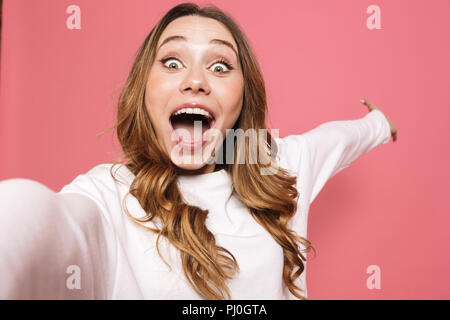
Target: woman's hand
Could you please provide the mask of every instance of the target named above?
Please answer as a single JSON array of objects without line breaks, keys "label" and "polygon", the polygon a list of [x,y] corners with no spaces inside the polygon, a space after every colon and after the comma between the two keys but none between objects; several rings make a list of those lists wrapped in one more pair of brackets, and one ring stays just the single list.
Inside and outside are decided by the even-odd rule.
[{"label": "woman's hand", "polygon": [[361,99],[361,102],[367,106],[369,110],[369,112],[375,109],[376,109],[382,112],[388,121],[390,125],[391,132],[391,136],[392,136],[394,143],[397,139],[397,134],[398,130],[396,126],[384,112],[368,100],[366,99]]}]

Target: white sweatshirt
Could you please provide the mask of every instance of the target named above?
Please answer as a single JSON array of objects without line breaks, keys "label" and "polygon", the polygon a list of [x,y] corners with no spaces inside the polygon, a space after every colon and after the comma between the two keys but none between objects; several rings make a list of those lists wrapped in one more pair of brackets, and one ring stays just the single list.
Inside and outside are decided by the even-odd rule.
[{"label": "white sweatshirt", "polygon": [[[116,183],[108,172],[112,164],[99,164],[86,173],[79,175],[57,193],[40,190],[48,198],[56,198],[52,205],[53,211],[58,209],[60,222],[56,225],[52,224],[54,214],[41,214],[42,219],[33,222],[41,226],[36,227],[34,239],[39,239],[40,234],[50,237],[47,233],[49,225],[54,229],[58,243],[49,239],[33,254],[45,256],[48,264],[53,264],[52,280],[41,279],[50,276],[41,266],[28,281],[32,282],[34,296],[64,298],[99,299],[201,299],[185,278],[177,251],[164,237],[160,237],[160,250],[172,270],[163,262],[156,251],[156,234],[135,224],[122,210],[122,201],[134,176],[124,165],[117,166],[116,177],[124,183]],[[240,271],[228,284],[232,299],[298,299],[287,290],[282,280],[283,252],[280,246],[265,229],[254,220],[245,206],[232,192],[232,182],[226,171],[222,170],[195,176],[179,176],[177,182],[184,197],[189,203],[210,210],[205,224],[215,237],[216,244],[229,250],[237,260]],[[347,167],[359,157],[381,144],[388,143],[391,135],[389,123],[381,111],[373,110],[361,119],[326,122],[303,134],[276,138],[279,164],[297,178],[297,188],[300,194],[297,212],[291,221],[291,228],[299,235],[307,238],[307,220],[310,205],[327,181],[341,170]],[[14,263],[0,263],[0,269],[25,269],[24,263],[34,263],[28,258],[20,262],[27,250],[25,244],[15,252],[5,250],[0,244],[0,255],[7,255]],[[0,271],[0,281],[10,282],[0,287],[0,298],[30,297],[31,293],[21,295],[19,291],[11,289],[19,276],[3,279]],[[126,203],[129,213],[140,218],[146,214],[134,196],[128,194]],[[73,289],[73,279],[69,279],[74,271],[66,270],[69,265],[78,267],[82,287]],[[307,296],[306,269],[295,283],[304,290],[302,295]],[[27,180],[15,179],[17,187]],[[0,185],[0,192],[6,189],[4,181]],[[10,229],[16,227],[9,219]],[[156,226],[151,222],[146,222],[147,226]],[[38,184],[34,182],[33,188],[38,188]],[[24,271],[22,278],[28,275]],[[88,223],[93,218],[95,223]]]}]

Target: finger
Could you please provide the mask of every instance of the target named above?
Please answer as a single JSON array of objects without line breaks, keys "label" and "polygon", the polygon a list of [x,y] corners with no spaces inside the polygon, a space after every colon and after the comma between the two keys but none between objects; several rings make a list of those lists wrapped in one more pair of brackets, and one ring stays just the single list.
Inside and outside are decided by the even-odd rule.
[{"label": "finger", "polygon": [[377,108],[372,102],[367,99],[361,99],[360,101],[368,107],[369,111],[371,111],[375,109],[377,109]]}]

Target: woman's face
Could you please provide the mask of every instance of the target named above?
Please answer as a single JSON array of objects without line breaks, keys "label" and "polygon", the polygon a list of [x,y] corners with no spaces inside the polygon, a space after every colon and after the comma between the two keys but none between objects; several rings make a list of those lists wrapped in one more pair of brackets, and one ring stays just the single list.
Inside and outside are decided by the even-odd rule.
[{"label": "woman's face", "polygon": [[237,46],[232,35],[224,25],[214,19],[197,16],[185,16],[172,21],[163,32],[158,42],[155,60],[151,68],[146,85],[145,103],[159,143],[179,168],[199,173],[214,172],[214,164],[205,164],[213,154],[214,148],[220,144],[226,133],[226,129],[231,129],[238,118],[242,108],[244,84],[243,77],[237,53]]}]

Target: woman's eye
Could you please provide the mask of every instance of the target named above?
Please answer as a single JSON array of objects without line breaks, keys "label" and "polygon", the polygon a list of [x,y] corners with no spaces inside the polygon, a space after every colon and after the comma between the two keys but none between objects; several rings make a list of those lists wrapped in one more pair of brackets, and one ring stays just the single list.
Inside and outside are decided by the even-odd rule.
[{"label": "woman's eye", "polygon": [[219,63],[215,63],[212,67],[212,70],[215,72],[224,73],[228,72],[230,68],[230,64],[229,66],[226,62],[217,62]]},{"label": "woman's eye", "polygon": [[167,68],[172,69],[177,69],[177,66],[182,67],[181,63],[176,59],[174,58],[165,58],[160,60]]}]

